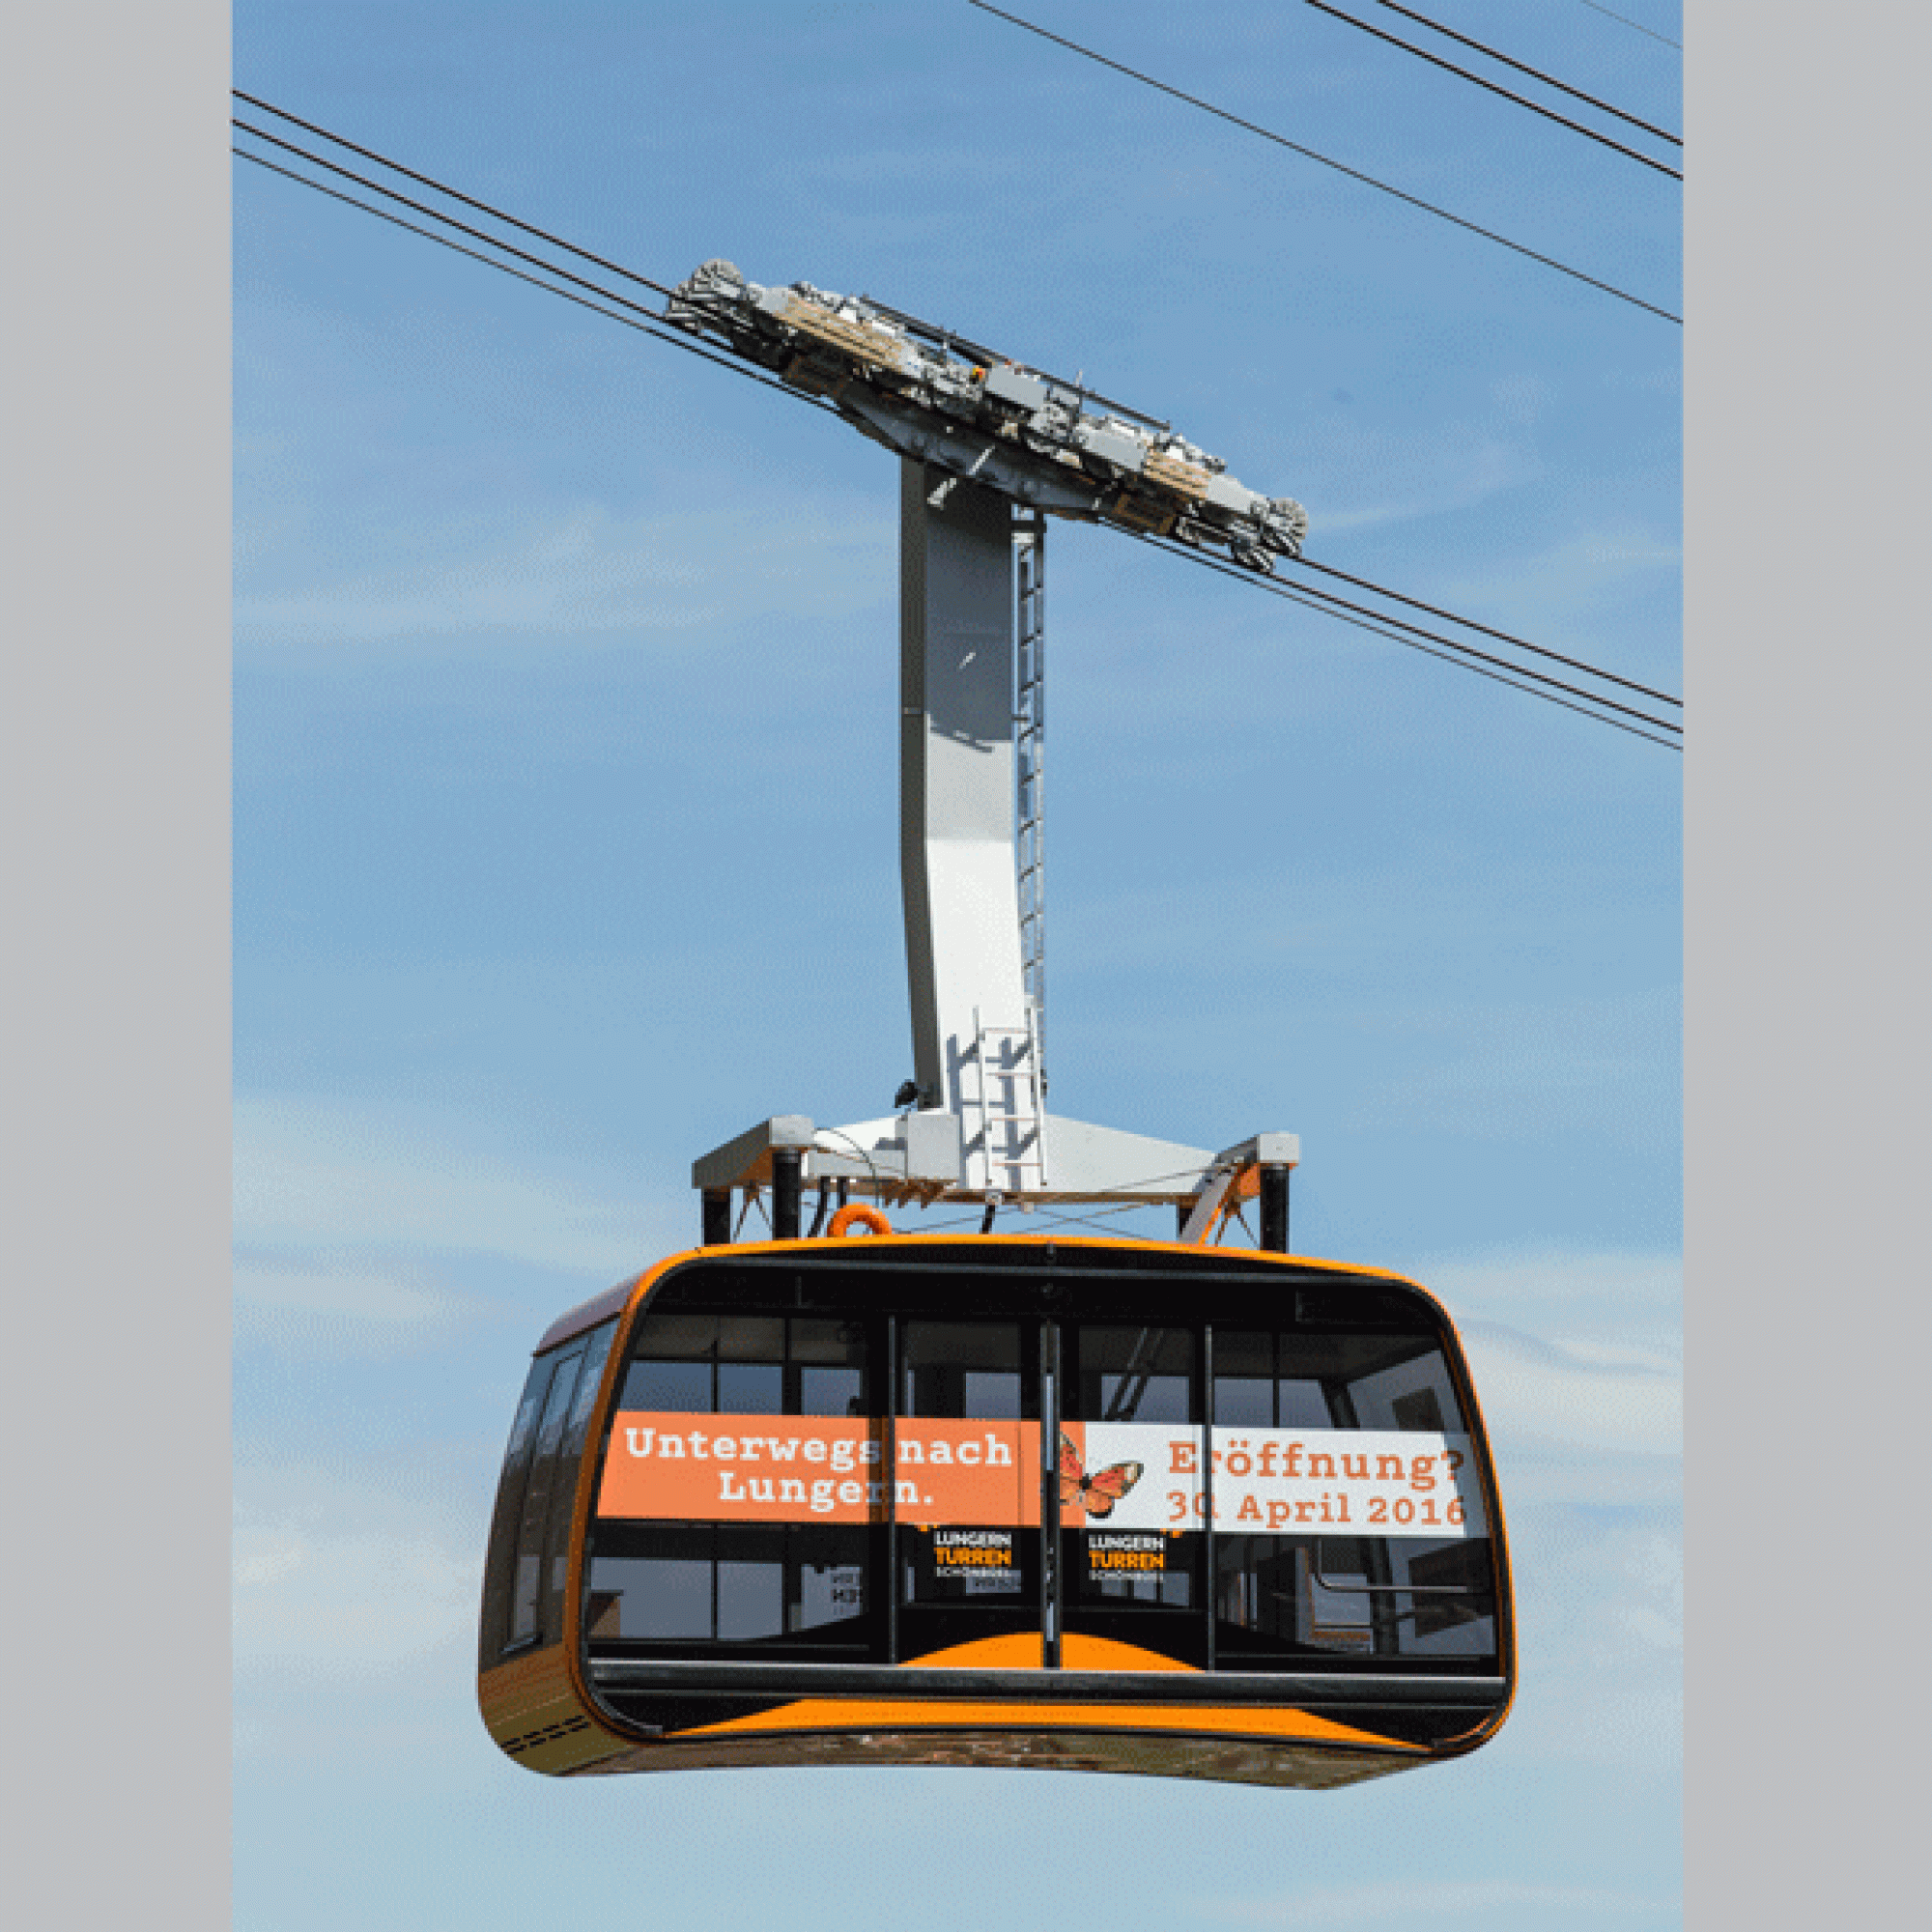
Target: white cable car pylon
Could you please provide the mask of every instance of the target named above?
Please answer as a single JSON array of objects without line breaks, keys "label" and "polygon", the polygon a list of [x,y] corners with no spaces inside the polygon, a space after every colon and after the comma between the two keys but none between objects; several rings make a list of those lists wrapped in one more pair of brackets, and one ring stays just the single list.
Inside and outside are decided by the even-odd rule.
[{"label": "white cable car pylon", "polygon": [[1300,1160],[1295,1134],[1263,1132],[1217,1152],[1049,1114],[1044,1065],[1043,612],[1046,513],[1160,532],[1265,571],[1271,554],[1296,555],[1307,519],[1293,500],[1259,497],[1166,426],[871,301],[826,295],[803,283],[773,292],[749,283],[729,264],[710,262],[679,288],[668,316],[826,400],[864,433],[900,453],[900,860],[915,1067],[893,1115],[826,1129],[798,1115],[772,1117],[694,1162],[707,1244],[731,1238],[731,1192],[770,1193],[775,1236],[798,1235],[800,1188],[817,1182],[886,1203],[1000,1205],[1173,1204],[1186,1210],[1181,1239],[1205,1240],[1237,1177],[1258,1168],[1263,1246],[1286,1247],[1288,1174]]}]

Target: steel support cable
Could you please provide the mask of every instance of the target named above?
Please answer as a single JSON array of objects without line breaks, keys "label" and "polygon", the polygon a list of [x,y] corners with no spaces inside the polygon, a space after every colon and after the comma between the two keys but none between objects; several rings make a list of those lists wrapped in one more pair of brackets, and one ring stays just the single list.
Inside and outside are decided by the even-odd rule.
[{"label": "steel support cable", "polygon": [[[339,190],[238,147],[231,152],[269,170],[505,273],[683,351],[737,376],[751,380],[832,415],[838,413],[831,406],[668,329],[654,327],[632,316],[622,315],[483,253],[461,244]],[[426,213],[431,219],[440,221],[529,261],[550,272],[570,279],[611,301],[658,321],[662,318],[620,296],[519,250],[515,250],[469,227],[378,185],[363,182],[375,191]],[[333,171],[348,174],[317,156],[270,135],[257,135]],[[234,125],[252,134],[258,131],[238,121]]]},{"label": "steel support cable", "polygon": [[[281,176],[359,210],[545,291],[644,334],[685,350],[731,373],[749,378],[781,394],[831,414],[838,413],[830,406],[693,344],[612,310],[497,260],[327,185],[240,148],[235,150],[236,155]],[[1402,643],[1447,664],[1511,686],[1587,717],[1591,717],[1640,737],[1650,738],[1650,734],[1635,730],[1597,712],[1553,696],[1533,687],[1467,662],[1463,657],[1450,655],[1396,634],[1394,630],[1382,626],[1400,624],[1402,620],[1378,616],[1378,621],[1366,621],[1361,617],[1349,615],[1339,607],[1346,602],[1312,590],[1297,591],[1249,572],[1242,571],[1182,546],[1157,542],[1154,546],[1190,561],[1204,564],[1240,582],[1258,584],[1298,605],[1365,630],[1387,640]],[[1663,739],[1649,739],[1653,742],[1668,743]],[[1533,672],[1523,671],[1523,675],[1536,676]],[[1143,536],[1142,541],[1155,541]]]},{"label": "steel support cable", "polygon": [[1580,0],[1582,4],[1603,14],[1681,52],[1682,48],[1680,43],[1599,4],[1597,0]]},{"label": "steel support cable", "polygon": [[1460,654],[1513,671],[1520,675],[1666,731],[1682,734],[1681,724],[1650,715],[1607,697],[1503,659],[1396,617],[1325,591],[1302,585],[1302,595],[1346,610],[1400,631],[1427,639]]},{"label": "steel support cable", "polygon": [[1339,569],[1300,556],[1289,560],[1295,566],[1332,576],[1383,598],[1421,611],[1527,651],[1565,664],[1587,674],[1658,700],[1682,710],[1683,699],[1614,674],[1442,609],[1406,596]]},{"label": "steel support cable", "polygon": [[1327,4],[1327,0],[1305,0],[1308,5],[1373,37],[1437,67],[1681,183],[1685,179],[1679,170],[1479,75]]},{"label": "steel support cable", "polygon": [[[1077,1215],[1052,1209],[1049,1204],[1042,1202],[1034,1206],[1030,1217],[1042,1226],[1083,1225],[1097,1228],[1105,1234],[1112,1228],[1096,1217]],[[970,1214],[937,1223],[923,1224],[917,1232],[924,1235],[972,1225],[980,1217]],[[1167,1205],[1159,1202],[1135,1202],[1101,1210],[1116,1217],[1124,1212],[1152,1209]],[[1003,1205],[1018,1208],[1019,1197],[1009,1197]],[[936,1204],[950,1207],[952,1203]]]},{"label": "steel support cable", "polygon": [[[1517,672],[1520,676],[1553,685],[1559,689],[1576,692],[1577,688],[1547,678],[1525,667],[1511,665],[1450,639],[1442,639],[1418,627],[1406,624],[1403,620],[1383,613],[1370,611],[1365,615],[1374,621],[1364,621],[1364,617],[1345,614],[1346,611],[1360,611],[1364,608],[1307,586],[1300,592],[1293,591],[1270,579],[1259,578],[1253,573],[1236,569],[1185,547],[1159,543],[1155,547],[1171,550],[1173,554],[1222,571],[1225,574],[1246,582],[1258,582],[1274,593],[1309,608],[1371,631],[1388,640],[1409,644],[1425,654],[1489,677],[1495,681],[1513,685],[1517,689],[1528,691],[1532,696],[1544,696],[1548,700],[1585,716],[1598,717],[1602,722],[1615,724],[1616,721],[1549,696],[1545,692],[1535,690],[1532,685],[1519,683],[1513,678],[1499,675],[1495,671],[1480,669],[1478,666],[1465,662],[1463,656],[1444,656],[1443,652],[1428,649],[1426,645],[1414,643],[1408,639],[1395,635],[1393,630],[1380,628],[1384,625],[1398,627],[1445,645],[1452,651],[1482,658],[1492,664],[1506,665],[1507,668]],[[838,414],[837,411],[817,398],[811,397],[758,372],[745,367],[739,362],[727,359],[696,343],[684,339],[682,335],[637,321],[633,317],[615,314],[566,290],[512,268],[506,264],[436,234],[347,194],[241,149],[236,149],[236,153],[241,156],[276,173],[371,214],[443,245],[523,281],[572,301],[579,305],[685,351],[732,373],[756,382],[787,397],[809,405],[827,413]],[[663,320],[656,312],[632,302],[627,298],[544,260],[488,236],[467,224],[438,211],[430,209],[394,189],[390,189],[315,156],[294,144],[255,128],[244,123],[237,122],[238,127],[289,152],[298,155],[348,179],[354,180],[375,192],[411,208],[432,219],[484,242],[487,245],[499,248],[550,272],[573,281],[609,300],[633,310],[636,314],[650,317],[654,322]],[[1348,573],[1334,571],[1329,567],[1317,564],[1307,564],[1307,559],[1298,559],[1310,568],[1328,571],[1332,574],[1346,579],[1377,593],[1444,617],[1448,621],[1459,623],[1496,637],[1500,639],[1558,660],[1583,670],[1588,674],[1604,678],[1620,684],[1629,685],[1630,681],[1618,678],[1613,673],[1602,672],[1577,660],[1562,657],[1559,653],[1548,652],[1504,634],[1490,631],[1488,627],[1479,625],[1413,599],[1405,598],[1401,594],[1384,590],[1362,580],[1350,578]],[[463,196],[465,203],[494,216],[498,213],[487,204]],[[1649,719],[1644,713],[1631,713],[1665,730],[1674,730],[1679,728],[1663,721]],[[1577,692],[1589,702],[1611,706],[1612,700],[1596,697],[1593,694]],[[631,279],[646,286],[660,287],[646,278],[628,271],[622,271]],[[568,242],[557,242],[571,252],[588,259],[597,259],[587,256],[587,251],[576,249]],[[1678,702],[1661,694],[1651,694],[1647,687],[1634,686],[1632,688],[1662,697],[1665,702]],[[1645,732],[1635,731],[1632,735],[1648,736]],[[1618,724],[1616,728],[1627,729],[1632,728]],[[527,232],[529,225],[518,223]],[[1627,710],[1629,707],[1613,706],[1612,708]],[[292,116],[286,116],[292,121],[297,119]],[[301,123],[305,127],[313,124]]]},{"label": "steel support cable", "polygon": [[548,272],[590,290],[641,315],[663,322],[663,314],[628,298],[425,204],[240,119],[232,118],[231,126],[368,189],[502,252],[541,268]]},{"label": "steel support cable", "polygon": [[670,299],[675,293],[672,289],[571,243],[554,235],[452,188],[431,177],[418,172],[239,89],[233,89],[236,98],[348,150],[512,227],[549,242]]},{"label": "steel support cable", "polygon": [[[1169,540],[1134,533],[1153,547],[1295,604],[1452,666],[1491,679],[1638,736],[1650,735],[1595,710],[1550,694],[1532,682],[1521,682],[1495,669],[1486,669],[1463,656],[1433,648],[1389,627],[1401,620],[1381,617],[1351,615],[1319,592],[1286,586],[1271,577],[1240,568]],[[1521,667],[1509,666],[1520,677],[1534,679],[1540,675]],[[1672,740],[1659,739],[1653,742],[1671,744]]]},{"label": "steel support cable", "polygon": [[[1259,585],[1279,596],[1365,629],[1391,641],[1407,644],[1416,637],[1443,646],[1452,656],[1417,643],[1410,646],[1463,668],[1478,670],[1475,659],[1530,681],[1516,686],[1540,696],[1548,695],[1539,686],[1570,693],[1587,704],[1618,711],[1681,738],[1683,727],[1671,721],[1657,719],[1588,691],[1432,632],[1394,616],[1307,585],[1292,588],[1270,576],[1239,568],[1172,540],[1145,536],[1141,539],[1192,561],[1203,563],[1236,580]],[[1493,670],[1478,672],[1506,683],[1515,681]],[[1595,710],[1584,710],[1582,715],[1601,718],[1601,722],[1615,722]],[[1609,676],[1583,666],[1592,675]],[[1565,708],[1581,709],[1568,703]]]},{"label": "steel support cable", "polygon": [[[649,334],[658,333],[633,318],[619,314],[542,279],[387,212],[240,147],[230,147],[233,155],[344,203],[540,289],[558,296],[599,315]],[[714,357],[724,366],[737,371],[737,366]]]},{"label": "steel support cable", "polygon": [[988,4],[988,0],[968,0],[968,4],[1136,80],[1409,205],[1682,327],[1683,317],[1410,194],[1170,85]]},{"label": "steel support cable", "polygon": [[[1513,666],[1521,675],[1510,676],[1389,629],[1382,622],[1352,615],[1304,592],[1294,591],[1268,579],[1239,570],[1202,554],[1177,550],[1177,554],[1238,581],[1257,585],[1291,602],[1432,658],[1449,666],[1499,683],[1618,730],[1681,753],[1681,737],[1661,737],[1589,706],[1592,701],[1579,704],[1521,679],[1534,674]],[[1676,732],[1680,728],[1666,724],[1661,728]]]},{"label": "steel support cable", "polygon": [[[1378,622],[1348,614],[1305,591],[1289,587],[1268,577],[1237,567],[1182,546],[1137,532],[1138,540],[1231,578],[1416,651],[1456,668],[1494,681],[1634,736],[1681,753],[1683,745],[1674,738],[1658,736],[1546,690],[1415,640]],[[1520,667],[1511,667],[1528,678],[1538,675]]]},{"label": "steel support cable", "polygon": [[1684,146],[1683,139],[1531,67],[1451,29],[1392,0],[1378,0],[1378,4],[1518,71],[1527,74],[1548,86],[1680,148]]},{"label": "steel support cable", "polygon": [[[1034,1208],[1033,1216],[1039,1225],[1046,1227],[1079,1226],[1096,1229],[1103,1234],[1113,1234],[1115,1224],[1103,1221],[1097,1217],[1054,1210],[1044,1202]],[[1158,1203],[1130,1204],[1130,1209],[1157,1208],[1168,1204]]]}]

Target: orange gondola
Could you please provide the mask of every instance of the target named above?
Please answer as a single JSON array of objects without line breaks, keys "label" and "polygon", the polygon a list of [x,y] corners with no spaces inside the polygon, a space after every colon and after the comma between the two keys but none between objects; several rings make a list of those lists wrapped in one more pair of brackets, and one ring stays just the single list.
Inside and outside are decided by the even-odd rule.
[{"label": "orange gondola", "polygon": [[488,1555],[481,1636],[480,1704],[492,1735],[521,1765],[560,1776],[720,1766],[868,1763],[1048,1766],[1309,1787],[1340,1785],[1464,1753],[1494,1734],[1507,1711],[1516,1672],[1509,1573],[1492,1460],[1454,1325],[1430,1294],[1395,1275],[1269,1252],[1135,1240],[895,1235],[707,1247],[672,1257],[558,1320],[541,1340],[511,1435]]}]

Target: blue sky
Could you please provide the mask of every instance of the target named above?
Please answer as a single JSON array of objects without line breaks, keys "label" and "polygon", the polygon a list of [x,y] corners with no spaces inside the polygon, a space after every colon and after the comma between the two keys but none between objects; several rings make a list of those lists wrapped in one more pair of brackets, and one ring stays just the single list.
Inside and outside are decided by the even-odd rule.
[{"label": "blue sky", "polygon": [[[1214,1147],[1276,1126],[1302,1135],[1293,1245],[1415,1274],[1463,1318],[1505,1483],[1524,1639],[1519,1708],[1496,1744],[1459,1765],[1329,1797],[981,1773],[751,1774],[553,1784],[500,1759],[474,1717],[472,1631],[482,1534],[524,1356],[552,1313],[696,1236],[690,1158],[767,1113],[852,1121],[881,1112],[911,1066],[895,869],[895,478],[889,457],[839,425],[239,162],[235,186],[235,772],[237,1923],[247,1928],[520,1926],[535,1912],[608,1915],[615,1888],[648,1873],[658,1925],[977,1923],[985,1902],[930,1875],[1026,1871],[1043,1922],[1092,1909],[1096,1862],[1130,1917],[1182,1925],[1659,1926],[1678,1917],[1680,763],[1673,755],[1090,528],[1049,537],[1051,1018],[1056,1105],[1079,1118]],[[1252,486],[1308,505],[1312,555],[1669,690],[1680,687],[1679,331],[959,5],[243,5],[234,23],[236,83],[666,281],[723,254],[755,279],[867,291],[1169,418]],[[1180,14],[1136,3],[1041,7],[1040,22],[1679,312],[1677,187],[1302,7]],[[1664,125],[1677,127],[1677,55],[1589,8],[1442,2],[1437,17]],[[1680,40],[1674,6],[1617,9]]]}]

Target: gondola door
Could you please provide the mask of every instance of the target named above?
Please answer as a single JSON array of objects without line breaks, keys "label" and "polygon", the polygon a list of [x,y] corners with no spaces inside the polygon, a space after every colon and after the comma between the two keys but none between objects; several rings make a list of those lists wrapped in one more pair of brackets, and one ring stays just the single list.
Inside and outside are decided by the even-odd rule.
[{"label": "gondola door", "polygon": [[1204,1335],[1192,1325],[1085,1321],[1061,1325],[1061,1412],[1055,1435],[1059,1520],[1058,1577],[1063,1611],[1063,1662],[1070,1668],[1211,1667],[1210,1631],[1204,1609],[1210,1476],[1204,1464]]},{"label": "gondola door", "polygon": [[1042,1326],[1037,1320],[933,1320],[903,1318],[893,1323],[892,1533],[895,1547],[895,1661],[978,1662],[1010,1668],[1038,1668],[1046,1660],[1043,1649],[1050,1582],[1040,1514],[1045,1467],[1042,1444]]}]

